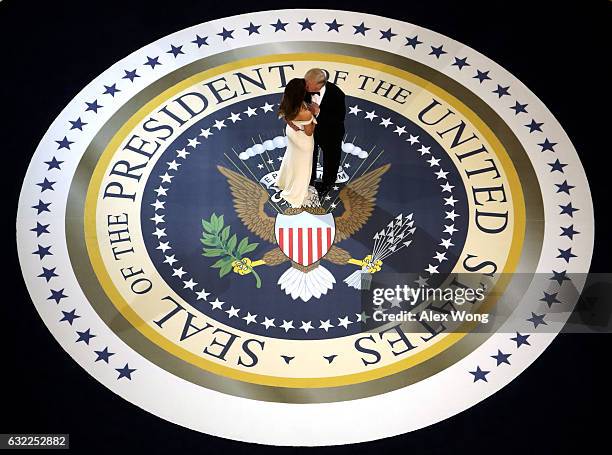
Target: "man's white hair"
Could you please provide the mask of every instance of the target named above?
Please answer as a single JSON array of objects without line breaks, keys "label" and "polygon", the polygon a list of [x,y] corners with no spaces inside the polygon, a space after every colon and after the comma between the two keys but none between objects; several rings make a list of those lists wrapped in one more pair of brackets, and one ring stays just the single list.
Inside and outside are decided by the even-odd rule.
[{"label": "man's white hair", "polygon": [[305,74],[304,78],[317,84],[322,84],[326,82],[327,82],[327,74],[322,69],[318,68],[313,68],[309,70]]}]

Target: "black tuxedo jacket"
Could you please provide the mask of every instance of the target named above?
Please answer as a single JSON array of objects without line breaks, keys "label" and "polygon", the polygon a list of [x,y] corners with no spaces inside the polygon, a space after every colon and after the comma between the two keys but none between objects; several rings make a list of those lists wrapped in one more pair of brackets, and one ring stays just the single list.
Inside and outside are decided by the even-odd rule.
[{"label": "black tuxedo jacket", "polygon": [[[343,138],[345,133],[344,122],[346,114],[345,95],[338,86],[328,81],[326,84],[326,90],[320,106],[320,113],[316,119],[317,123],[314,134],[316,142],[321,143],[329,140],[336,141]],[[311,93],[307,93],[305,99],[309,104],[311,101]]]}]

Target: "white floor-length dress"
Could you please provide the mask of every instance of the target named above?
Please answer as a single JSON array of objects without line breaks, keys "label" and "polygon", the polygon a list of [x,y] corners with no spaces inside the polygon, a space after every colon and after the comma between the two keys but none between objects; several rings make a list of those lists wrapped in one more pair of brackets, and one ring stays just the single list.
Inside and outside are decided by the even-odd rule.
[{"label": "white floor-length dress", "polygon": [[300,127],[300,131],[296,131],[288,125],[286,127],[287,147],[274,185],[281,190],[280,196],[284,199],[293,207],[298,207],[312,205],[315,199],[318,206],[318,201],[315,188],[309,186],[312,169],[312,164],[314,148],[314,135],[309,136],[303,132],[304,126],[314,122],[317,123],[314,116],[309,120],[294,120],[293,123]]}]

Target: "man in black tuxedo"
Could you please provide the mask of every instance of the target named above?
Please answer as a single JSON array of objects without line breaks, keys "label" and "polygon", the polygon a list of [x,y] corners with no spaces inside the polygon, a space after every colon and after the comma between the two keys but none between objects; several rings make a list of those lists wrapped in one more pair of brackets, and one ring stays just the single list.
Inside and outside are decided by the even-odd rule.
[{"label": "man in black tuxedo", "polygon": [[[305,75],[307,93],[305,100],[309,105],[310,110],[316,118],[317,124],[314,133],[314,147],[313,164],[310,184],[316,188],[321,200],[335,183],[341,159],[341,147],[345,132],[344,121],[346,113],[345,95],[339,87],[327,80],[327,75],[322,69],[312,68]],[[323,171],[322,182],[315,182],[319,150],[319,146],[323,152]]]}]

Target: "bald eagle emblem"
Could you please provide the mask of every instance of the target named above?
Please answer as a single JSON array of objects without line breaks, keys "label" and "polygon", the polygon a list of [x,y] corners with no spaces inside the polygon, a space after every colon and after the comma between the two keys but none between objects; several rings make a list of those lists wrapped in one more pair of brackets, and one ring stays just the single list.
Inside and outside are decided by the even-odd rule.
[{"label": "bald eagle emblem", "polygon": [[238,217],[251,232],[274,246],[257,261],[244,257],[229,259],[234,272],[240,275],[256,274],[255,268],[261,266],[277,266],[289,261],[290,265],[279,278],[277,284],[294,300],[299,298],[305,302],[314,297],[319,298],[333,288],[336,279],[321,263],[327,261],[340,265],[351,264],[359,267],[343,281],[349,286],[360,290],[361,273],[374,273],[381,270],[383,256],[409,245],[411,241],[400,242],[408,235],[413,234],[415,229],[412,214],[405,216],[401,214],[374,236],[375,244],[385,243],[376,254],[371,254],[360,260],[352,258],[350,252],[336,245],[357,233],[369,220],[374,210],[381,178],[391,165],[385,164],[360,176],[342,188],[338,196],[344,208],[343,214],[336,217],[319,204],[318,200],[298,208],[288,208],[274,217],[265,212],[264,207],[268,202],[272,205],[268,191],[259,183],[239,173],[220,165],[216,168],[226,177],[233,199],[233,204]]}]

